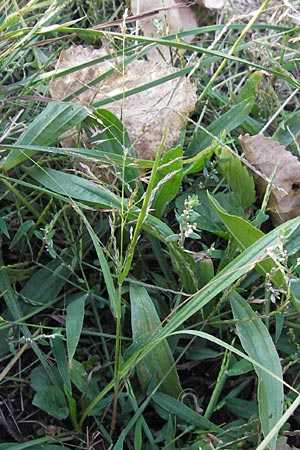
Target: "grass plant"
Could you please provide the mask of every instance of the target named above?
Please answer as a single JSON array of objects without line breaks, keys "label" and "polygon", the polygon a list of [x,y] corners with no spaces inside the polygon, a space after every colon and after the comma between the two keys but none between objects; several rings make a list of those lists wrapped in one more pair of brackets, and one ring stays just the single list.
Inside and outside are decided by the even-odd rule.
[{"label": "grass plant", "polygon": [[[190,31],[158,39],[137,35],[134,22],[125,22],[128,6],[125,2],[100,0],[8,1],[0,1],[0,98],[2,107],[0,118],[0,291],[1,295],[0,342],[0,450],[85,450],[266,449],[299,449],[299,401],[300,220],[299,216],[274,228],[270,220],[267,205],[269,189],[263,199],[258,198],[249,165],[241,152],[238,135],[264,133],[277,139],[299,157],[299,99],[300,77],[299,54],[299,2],[286,3],[280,22],[261,23],[271,2],[266,0],[251,18],[228,19],[230,11],[224,10],[225,23],[199,25],[194,43],[187,45],[182,40]],[[54,67],[60,52],[74,44],[111,46],[111,59],[118,58],[121,73],[130,61],[143,58],[159,44],[173,49],[176,72],[104,100],[85,105],[71,100],[92,86],[85,85],[62,101],[54,101],[49,94],[49,81],[100,62],[78,62],[58,73]],[[132,103],[134,94],[183,76],[191,78],[197,89],[198,102],[176,147],[164,149],[167,128],[153,160],[135,158],[134,147],[122,121],[105,108],[116,98]],[[75,147],[63,147],[62,140],[76,128],[84,131],[95,143],[87,149],[79,139]]]}]

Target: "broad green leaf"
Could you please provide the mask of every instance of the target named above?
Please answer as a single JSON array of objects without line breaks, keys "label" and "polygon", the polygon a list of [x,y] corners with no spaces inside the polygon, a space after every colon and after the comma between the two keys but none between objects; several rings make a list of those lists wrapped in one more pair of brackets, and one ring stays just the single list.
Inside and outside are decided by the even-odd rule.
[{"label": "broad green leaf", "polygon": [[[265,235],[262,231],[256,228],[249,222],[242,218],[228,214],[212,196],[208,193],[209,199],[215,210],[237,242],[242,249],[246,249]],[[264,275],[271,273],[273,268],[276,268],[276,264],[270,256],[262,261],[257,263],[257,267],[260,273]],[[282,288],[289,289],[286,285],[285,279],[281,271],[277,270],[272,277],[272,280],[277,288]],[[293,296],[292,295],[293,307],[299,308]],[[269,247],[274,247],[275,243],[271,243]]]},{"label": "broad green leaf", "polygon": [[82,329],[84,317],[85,307],[85,301],[88,294],[80,295],[73,300],[67,305],[66,312],[66,329],[67,347],[69,364],[71,365],[78,344]]},{"label": "broad green leaf", "polygon": [[219,158],[218,160],[218,164],[222,173],[226,179],[237,200],[244,210],[250,207],[255,201],[256,194],[255,193],[255,186],[253,178],[249,173],[247,167],[243,165],[238,156],[234,156],[226,147],[221,147],[217,153]]},{"label": "broad green leaf", "polygon": [[[163,341],[150,353],[140,362],[136,369],[140,384],[145,392],[153,377],[156,377],[157,381],[162,383],[159,389],[173,397],[177,397],[182,391],[177,373],[173,356],[167,341]],[[131,316],[132,331],[134,341],[141,341],[144,345],[151,337],[151,333],[157,333],[161,328],[161,322],[152,300],[147,291],[143,286],[131,283],[130,288]]]},{"label": "broad green leaf", "polygon": [[[274,344],[268,330],[249,305],[235,290],[229,296],[231,306],[236,325],[237,333],[244,349],[249,356],[266,368],[279,378],[279,380],[273,377],[256,366],[254,367],[258,377],[258,403],[260,420],[265,438],[281,417],[283,412],[283,403],[284,397],[282,379],[282,370],[279,357]],[[276,444],[277,436],[275,435],[269,445],[270,450],[276,450]]]},{"label": "broad green leaf", "polygon": [[[34,367],[31,372],[30,375],[30,386],[37,392],[41,390],[46,386],[50,384],[51,384],[51,379],[49,378],[49,374],[47,373],[42,365],[37,365],[39,366]],[[55,385],[61,388],[63,388],[63,384],[58,370],[56,366],[52,366],[51,365],[50,370],[52,374],[52,379],[55,383]]]},{"label": "broad green leaf", "polygon": [[234,106],[228,111],[221,116],[208,126],[206,130],[202,130],[198,133],[189,146],[185,154],[191,157],[195,155],[206,148],[210,146],[214,137],[219,137],[225,130],[226,134],[235,129],[243,123],[249,114],[253,106],[253,101],[248,99],[247,100],[238,104]]},{"label": "broad green leaf", "polygon": [[[211,205],[208,198],[207,192],[204,189],[194,190],[194,194],[198,196],[199,205],[194,207],[190,215],[190,222],[196,224],[198,230],[204,230],[209,231],[217,235],[225,238],[228,237],[228,232],[222,221]],[[234,211],[238,212],[236,207],[240,208],[241,215],[244,211],[239,206],[233,197],[223,193],[219,193],[218,196],[219,201],[223,204],[230,205]],[[177,211],[179,215],[183,214],[185,207],[185,202],[188,198],[189,194],[190,193],[186,192],[176,198],[176,203]],[[232,204],[235,202],[236,205]]]},{"label": "broad green leaf", "polygon": [[[59,141],[63,134],[71,129],[88,116],[89,110],[85,107],[79,104],[78,104],[52,102],[47,105],[46,109],[39,114],[29,126],[27,130],[23,132],[17,141],[16,146],[19,144],[24,145],[36,145],[45,146],[53,144]],[[12,169],[37,153],[37,151],[30,151],[11,150],[6,158],[2,159],[0,166],[3,170],[8,171]]]},{"label": "broad green leaf", "polygon": [[181,185],[182,179],[183,178],[182,161],[183,151],[182,146],[177,146],[164,154],[160,162],[156,178],[156,188],[161,184],[156,194],[152,207],[154,211],[153,215],[157,217],[162,217],[166,207],[176,196]]},{"label": "broad green leaf", "polygon": [[199,255],[195,262],[195,275],[197,279],[199,288],[200,287],[202,287],[209,283],[214,276],[214,265],[212,259],[204,254],[203,255]]},{"label": "broad green leaf", "polygon": [[172,263],[174,269],[179,276],[184,290],[187,293],[194,293],[198,288],[198,281],[195,272],[195,261],[191,254],[182,249],[177,246],[170,246],[169,250]]},{"label": "broad green leaf", "polygon": [[66,258],[63,263],[60,259],[53,260],[45,266],[35,272],[25,284],[20,293],[21,294],[20,298],[25,300],[22,306],[22,311],[27,312],[35,306],[33,305],[44,305],[56,299],[59,293],[72,273],[72,268],[68,267],[69,262]]},{"label": "broad green leaf", "polygon": [[195,411],[188,407],[178,400],[171,397],[163,393],[156,393],[153,397],[153,401],[160,407],[164,409],[167,413],[175,415],[180,423],[185,423],[196,427],[203,430],[209,430],[213,432],[222,431],[221,428],[211,422],[203,416]]},{"label": "broad green leaf", "polygon": [[67,418],[69,414],[69,411],[64,394],[57,386],[49,385],[38,391],[35,395],[33,399],[32,403],[40,409],[50,415],[60,420]]}]

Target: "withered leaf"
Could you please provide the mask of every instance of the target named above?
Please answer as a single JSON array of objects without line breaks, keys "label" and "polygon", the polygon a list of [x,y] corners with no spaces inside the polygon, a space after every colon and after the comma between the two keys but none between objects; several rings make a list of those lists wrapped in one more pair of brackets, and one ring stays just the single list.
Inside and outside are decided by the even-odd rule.
[{"label": "withered leaf", "polygon": [[[105,108],[112,112],[123,121],[135,150],[136,155],[140,158],[153,160],[166,130],[166,136],[164,142],[164,149],[172,148],[179,139],[180,132],[190,112],[194,109],[197,98],[196,89],[186,77],[173,79],[135,94],[107,104]],[[94,104],[104,99],[108,99],[130,90],[172,74],[178,70],[163,62],[158,64],[153,61],[135,60],[128,64],[123,70],[121,62],[114,59],[110,59],[89,66],[53,80],[50,85],[50,92],[52,97],[57,100],[62,100],[79,89],[86,87],[93,80],[109,71],[114,70],[101,81],[86,89],[75,97],[74,101],[80,102],[84,104]],[[68,68],[108,55],[105,50],[73,45],[68,49],[62,51],[56,66],[57,71]],[[75,145],[77,136],[72,140],[65,141],[63,145],[71,147]],[[81,136],[85,146],[90,146],[85,136]]]},{"label": "withered leaf", "polygon": [[[182,7],[184,1],[180,0],[131,0],[131,9],[135,15],[147,12],[148,11],[159,10],[158,13],[148,18],[144,19],[139,22],[139,25],[145,37],[163,37],[163,36],[175,34],[181,31],[197,28],[197,21],[195,13],[188,7]],[[169,63],[171,59],[171,51],[170,47],[160,46],[158,48],[147,53],[147,58],[156,61],[160,61],[163,59]],[[185,36],[184,42],[189,43],[193,40],[194,36]]]},{"label": "withered leaf", "polygon": [[209,9],[220,9],[224,7],[224,0],[195,0],[196,2],[197,3],[202,6]]},{"label": "withered leaf", "polygon": [[300,163],[297,157],[290,152],[282,145],[270,137],[266,137],[260,134],[253,136],[246,134],[238,138],[247,159],[251,164],[260,174],[254,172],[254,177],[259,194],[263,196],[266,190],[269,180],[272,179],[272,184],[268,206],[272,222],[276,226],[288,220],[300,215]]}]

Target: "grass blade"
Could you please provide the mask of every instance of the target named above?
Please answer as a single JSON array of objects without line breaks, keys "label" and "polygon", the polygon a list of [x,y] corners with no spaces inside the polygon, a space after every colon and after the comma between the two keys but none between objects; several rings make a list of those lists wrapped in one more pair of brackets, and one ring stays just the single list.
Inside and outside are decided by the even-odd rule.
[{"label": "grass blade", "polygon": [[186,152],[189,157],[195,156],[199,151],[203,150],[211,145],[214,136],[220,136],[225,130],[227,134],[228,133],[236,128],[244,122],[248,116],[253,107],[253,101],[249,99],[234,106],[228,111],[221,116],[208,126],[206,130],[201,130],[196,136],[190,144]]},{"label": "grass blade", "polygon": [[[282,370],[278,354],[272,339],[267,329],[246,301],[235,291],[229,297],[232,310],[236,324],[237,333],[244,349],[249,356],[261,364],[279,378],[282,379]],[[254,367],[258,377],[258,402],[260,419],[264,436],[268,434],[282,416],[284,395],[283,390],[283,385],[279,380],[274,378],[256,366]],[[276,445],[277,435],[274,435],[269,444],[270,450],[276,450]]]},{"label": "grass blade", "polygon": [[[47,146],[58,142],[61,136],[86,118],[90,111],[85,107],[79,104],[72,104],[51,102],[41,114],[39,114],[29,126],[27,130],[20,136],[15,145],[34,145]],[[0,166],[3,170],[8,171],[12,169],[37,153],[37,151],[31,150],[17,151],[11,150],[6,158],[2,160]]]}]

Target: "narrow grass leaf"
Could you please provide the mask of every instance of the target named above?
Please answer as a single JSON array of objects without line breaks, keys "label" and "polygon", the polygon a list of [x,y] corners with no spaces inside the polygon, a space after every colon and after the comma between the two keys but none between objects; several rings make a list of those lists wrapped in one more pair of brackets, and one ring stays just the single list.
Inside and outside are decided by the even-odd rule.
[{"label": "narrow grass leaf", "polygon": [[71,450],[71,448],[63,445],[47,444],[48,441],[52,441],[54,437],[50,436],[49,436],[38,439],[37,439],[22,443],[0,443],[0,450],[55,450]]},{"label": "narrow grass leaf", "polygon": [[[248,303],[234,290],[229,297],[231,307],[236,324],[236,330],[242,345],[247,354],[266,368],[279,378],[282,379],[282,370],[278,354],[272,339],[267,329],[261,320],[257,316]],[[284,398],[283,385],[281,382],[256,366],[254,367],[258,377],[258,402],[260,419],[264,436],[266,436],[276,424],[281,417],[283,412],[283,402]],[[275,435],[269,444],[270,450],[276,450],[276,445],[277,435]]]},{"label": "narrow grass leaf", "polygon": [[[150,353],[141,361],[137,367],[137,374],[142,387],[145,391],[152,380],[155,376],[157,381],[161,383],[160,390],[176,398],[182,392],[172,353],[167,341],[163,341]],[[143,286],[131,283],[130,288],[131,315],[132,331],[134,341],[151,339],[151,333],[157,333],[161,328],[161,322],[152,300],[147,291]]]},{"label": "narrow grass leaf", "polygon": [[82,219],[87,229],[94,246],[102,271],[108,293],[110,302],[110,305],[115,318],[119,317],[120,314],[118,306],[118,296],[115,287],[114,282],[106,256],[102,248],[100,240],[87,219],[84,214],[79,207],[76,206],[75,210]]},{"label": "narrow grass leaf", "polygon": [[227,399],[226,400],[226,407],[227,405],[229,411],[239,417],[249,420],[253,419],[253,417],[257,417],[258,413],[258,409],[256,403],[248,401],[238,398],[229,398]]},{"label": "narrow grass leaf", "polygon": [[235,129],[243,123],[248,116],[253,106],[253,100],[248,99],[234,106],[228,111],[221,116],[208,126],[206,130],[202,130],[199,132],[197,134],[190,144],[186,151],[186,155],[190,157],[195,156],[199,151],[203,150],[211,144],[214,136],[219,137],[225,130],[226,134]]},{"label": "narrow grass leaf", "polygon": [[139,417],[136,423],[134,431],[134,449],[137,450],[142,450],[143,446],[142,431],[142,417]]},{"label": "narrow grass leaf", "polygon": [[[93,147],[98,146],[100,150],[106,153],[106,155],[121,155],[123,159],[123,169],[122,167],[124,178],[126,183],[130,184],[133,189],[139,176],[138,170],[127,163],[127,156],[135,157],[135,155],[127,132],[122,122],[110,111],[103,109],[98,109],[84,121],[83,126],[90,121],[94,126],[92,130],[93,134],[91,135],[89,140],[93,145]],[[99,130],[95,134],[95,127]]]},{"label": "narrow grass leaf", "polygon": [[9,239],[10,239],[10,235],[7,227],[5,222],[1,216],[0,218],[0,231]]},{"label": "narrow grass leaf", "polygon": [[66,312],[66,327],[67,347],[69,364],[71,364],[78,344],[82,330],[84,318],[85,306],[85,302],[88,294],[84,294],[79,296],[72,301],[67,305]]},{"label": "narrow grass leaf", "polygon": [[17,244],[20,240],[29,230],[33,228],[35,224],[33,220],[28,220],[21,224],[21,225],[18,229],[14,237],[11,242],[11,243],[9,247],[10,249],[15,246],[17,245]]},{"label": "narrow grass leaf", "polygon": [[27,170],[29,175],[48,189],[66,196],[72,199],[82,200],[91,205],[101,206],[105,208],[115,208],[119,210],[121,207],[121,199],[108,189],[102,186],[97,185],[93,182],[84,178],[53,169],[48,168],[46,169],[36,166]]},{"label": "narrow grass leaf", "polygon": [[[7,272],[7,268],[4,264],[1,251],[0,252],[0,291],[11,315],[15,321],[22,320],[23,315],[20,306],[17,296],[12,286]],[[43,353],[40,349],[36,342],[32,339],[32,335],[28,327],[24,324],[20,326],[21,331],[31,344],[33,350],[43,366],[51,381],[55,382],[53,375],[52,375],[50,367]]]},{"label": "narrow grass leaf", "polygon": [[[42,146],[46,145],[50,145],[58,142],[62,135],[71,129],[88,116],[89,110],[85,107],[79,104],[73,104],[52,102],[47,105],[45,110],[37,116],[29,126],[26,131],[23,132],[15,144],[28,145],[38,145]],[[2,160],[0,167],[4,170],[8,171],[12,169],[37,153],[37,151],[28,150],[30,151],[11,150],[6,158]]]},{"label": "narrow grass leaf", "polygon": [[71,447],[61,446],[63,445],[48,444],[44,444],[41,446],[35,446],[35,445],[28,450],[71,450]]},{"label": "narrow grass leaf", "polygon": [[[121,210],[122,201],[127,207],[127,199],[122,199],[111,191],[88,180],[74,175],[68,174],[52,169],[42,169],[36,166],[27,170],[30,176],[48,189],[56,193],[66,196],[65,201],[69,201],[75,199],[82,201],[90,205],[95,205],[107,209],[112,209]],[[165,242],[165,238],[173,234],[172,230],[163,222],[150,214],[147,217],[147,221],[143,223],[143,228],[150,232],[157,237]],[[129,219],[135,219],[139,216],[140,209],[133,206],[128,212]],[[31,189],[38,189],[38,187],[31,184],[18,181]],[[13,180],[17,182],[18,180]]]},{"label": "narrow grass leaf", "polygon": [[68,367],[68,363],[67,359],[64,345],[62,339],[59,337],[57,337],[51,341],[51,347],[56,361],[57,367],[64,384],[69,392],[70,394],[71,392],[71,384]]}]

